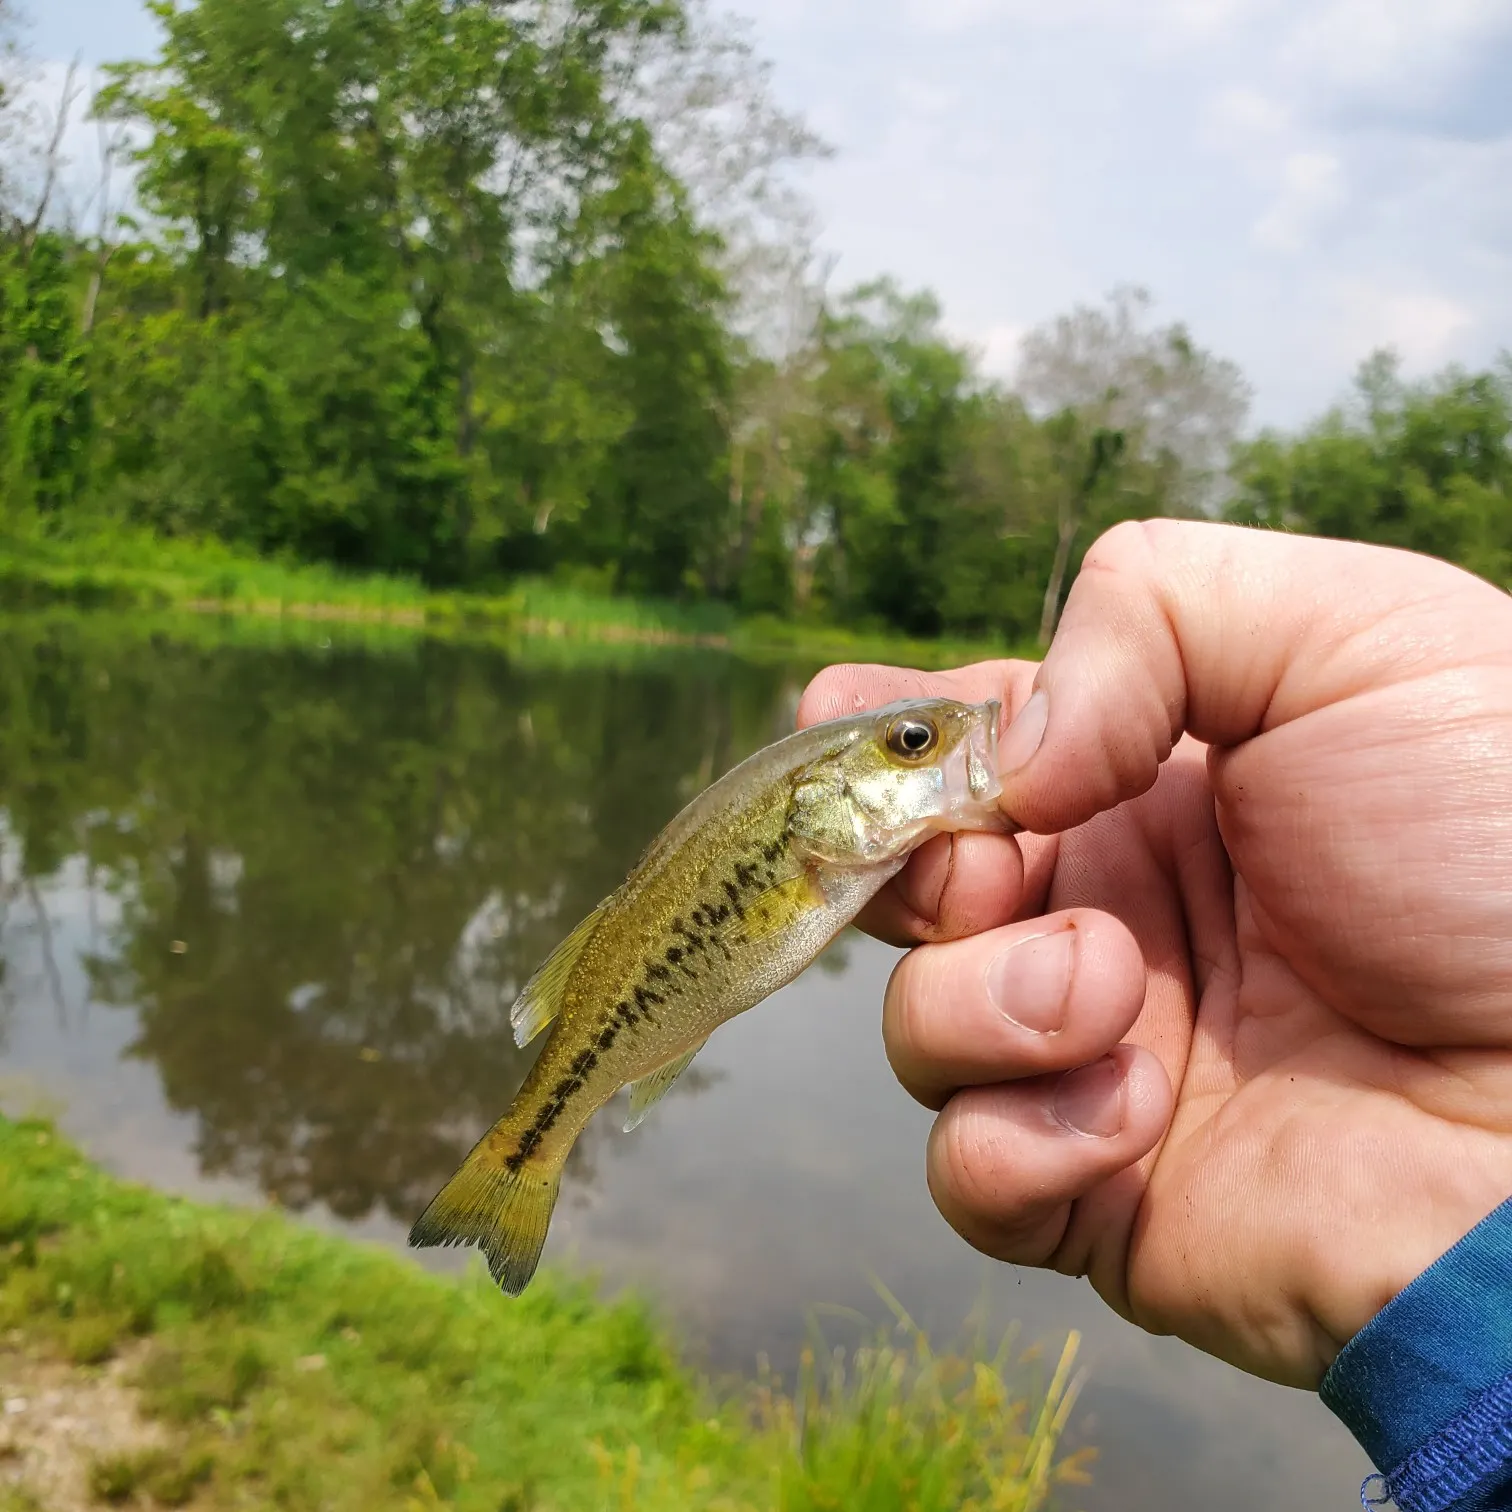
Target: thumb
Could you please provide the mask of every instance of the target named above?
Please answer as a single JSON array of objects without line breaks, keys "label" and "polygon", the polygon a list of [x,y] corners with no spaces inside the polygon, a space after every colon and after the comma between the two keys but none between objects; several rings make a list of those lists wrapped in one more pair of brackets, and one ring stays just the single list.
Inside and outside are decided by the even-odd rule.
[{"label": "thumb", "polygon": [[[1183,732],[1225,748],[1372,688],[1441,670],[1466,654],[1490,619],[1512,619],[1508,598],[1488,584],[1442,562],[1401,551],[1202,522],[1155,520],[1119,525],[1100,538],[1088,553],[1030,697],[1003,738],[1004,806],[1024,828],[1044,834],[1064,830],[1147,790]],[[1377,633],[1391,617],[1392,634]]]}]

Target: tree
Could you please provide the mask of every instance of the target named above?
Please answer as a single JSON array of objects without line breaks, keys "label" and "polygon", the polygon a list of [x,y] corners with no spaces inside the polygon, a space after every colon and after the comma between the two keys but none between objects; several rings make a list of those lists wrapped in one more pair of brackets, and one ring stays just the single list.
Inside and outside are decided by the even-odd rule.
[{"label": "tree", "polygon": [[1394,355],[1378,351],[1360,367],[1352,399],[1292,439],[1268,432],[1237,451],[1234,472],[1238,491],[1227,512],[1236,521],[1382,543],[1442,556],[1503,585],[1512,585],[1512,357],[1491,371],[1475,374],[1453,366],[1415,385],[1404,381]]},{"label": "tree", "polygon": [[60,515],[82,492],[89,466],[91,415],[90,397],[70,294],[65,244],[56,233],[42,232],[0,260],[0,438],[5,445],[0,467],[0,495],[13,522],[19,514]]},{"label": "tree", "polygon": [[[221,332],[214,385],[198,412],[229,428],[224,448],[243,468],[219,466],[198,485],[204,523],[258,543],[455,582],[538,551],[532,543],[599,499],[612,516],[633,472],[625,448],[674,423],[681,439],[658,454],[674,463],[709,413],[709,394],[642,383],[651,346],[678,337],[701,346],[692,370],[713,373],[725,362],[722,296],[708,279],[718,249],[690,213],[683,188],[658,159],[643,122],[626,113],[626,71],[658,35],[679,29],[681,12],[660,0],[537,0],[507,7],[485,0],[287,0],[250,9],[237,0],[153,1],[167,40],[154,63],[118,67],[99,105],[104,115],[142,129],[140,193],[161,229],[160,255],[187,274],[186,308]],[[651,520],[664,491],[641,481],[635,517],[647,530],[630,545],[649,563],[683,558],[677,585],[702,549],[673,550]],[[328,316],[363,373],[355,387],[343,351],[313,335]],[[708,513],[703,499],[675,506],[690,521]],[[711,488],[711,463],[692,457],[687,466]],[[658,322],[643,321],[635,301],[657,301]],[[597,533],[607,551],[621,551],[612,528]],[[361,440],[335,434],[357,424]],[[669,359],[662,378],[685,370]]]},{"label": "tree", "polygon": [[0,0],[0,233],[5,233],[7,222],[15,219],[13,172],[14,146],[20,132],[18,99],[22,78],[22,61],[19,43],[20,16],[14,0]]},{"label": "tree", "polygon": [[719,238],[718,265],[733,294],[732,326],[760,357],[779,361],[811,336],[818,309],[810,308],[807,326],[794,332],[794,282],[807,284],[812,307],[815,224],[812,206],[792,181],[793,166],[831,157],[832,149],[795,113],[784,109],[774,100],[771,64],[755,51],[750,22],[712,12],[706,0],[687,0],[679,24],[642,38],[628,81],[627,111],[648,124],[661,162],[686,190],[691,215]]},{"label": "tree", "polygon": [[1048,576],[1038,630],[1039,645],[1047,648],[1056,628],[1077,534],[1087,519],[1099,490],[1112,476],[1127,449],[1127,432],[1100,426],[1091,429],[1078,411],[1067,407],[1045,424],[1054,482],[1051,491],[1055,504],[1055,551]]},{"label": "tree", "polygon": [[1084,506],[1117,452],[1168,470],[1167,505],[1169,512],[1211,511],[1221,504],[1230,453],[1248,409],[1250,390],[1235,364],[1198,348],[1182,324],[1147,329],[1145,319],[1153,303],[1145,290],[1126,286],[1113,290],[1105,310],[1083,304],[1025,338],[1016,385],[1032,409],[1045,417],[1065,416],[1063,443],[1074,451],[1063,462],[1068,482],[1061,501],[1058,528],[1067,545],[1058,551],[1046,587],[1042,638],[1052,633],[1065,587],[1071,547],[1084,522]]},{"label": "tree", "polygon": [[668,596],[706,593],[718,579],[724,532],[720,474],[726,462],[726,438],[719,421],[729,396],[730,358],[725,329],[726,295],[707,237],[692,220],[677,184],[658,163],[647,133],[633,148],[633,159],[612,190],[591,210],[605,225],[610,250],[595,269],[596,300],[617,358],[609,366],[609,393],[636,418],[611,445],[597,493],[599,506],[594,532],[600,553],[614,564],[614,586],[622,590]]},{"label": "tree", "polygon": [[[35,171],[0,235],[7,272],[0,326],[0,428],[11,501],[50,530],[124,522],[440,584],[487,585],[532,573],[635,594],[729,601],[748,611],[832,619],[866,628],[996,635],[1018,643],[1050,630],[1094,528],[1133,513],[1212,508],[1245,395],[1234,368],[1196,349],[1182,326],[1152,327],[1143,294],[1118,290],[1107,309],[1078,309],[1029,338],[1019,394],[984,381],[975,356],[945,333],[939,301],[884,280],[835,294],[792,170],[828,150],[776,98],[748,30],[696,0],[149,0],[164,39],[154,59],[112,67],[92,107],[102,135],[98,198],[70,223],[55,206],[62,119],[28,122]],[[1486,495],[1455,483],[1463,541],[1494,537]],[[131,158],[131,215],[117,201],[115,167]]]}]

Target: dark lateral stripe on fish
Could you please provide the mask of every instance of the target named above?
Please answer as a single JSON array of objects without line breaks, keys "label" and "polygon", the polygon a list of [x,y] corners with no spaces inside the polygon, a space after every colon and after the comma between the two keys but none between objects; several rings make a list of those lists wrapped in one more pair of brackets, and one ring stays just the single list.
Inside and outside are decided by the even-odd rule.
[{"label": "dark lateral stripe on fish", "polygon": [[538,1113],[535,1121],[522,1137],[516,1151],[506,1158],[504,1163],[509,1170],[516,1171],[528,1162],[540,1146],[545,1136],[556,1123],[565,1105],[566,1098],[549,1101]]},{"label": "dark lateral stripe on fish", "polygon": [[572,1099],[584,1086],[587,1078],[598,1062],[598,1053],[590,1048],[579,1052],[572,1063],[571,1073],[556,1084],[549,1099],[538,1111],[534,1120],[521,1139],[516,1151],[506,1158],[504,1164],[511,1171],[518,1171],[533,1155]]},{"label": "dark lateral stripe on fish", "polygon": [[[598,1030],[592,1047],[581,1051],[572,1063],[570,1074],[558,1082],[522,1137],[516,1151],[504,1160],[508,1170],[518,1170],[531,1158],[597,1064],[599,1055],[612,1048],[622,1028],[632,1028],[643,1022],[655,1022],[651,1008],[666,1006],[667,997],[650,983],[666,984],[673,975],[666,964],[655,962],[643,964],[642,979],[632,990],[630,998],[617,1004],[612,1017]],[[690,919],[708,933],[701,934],[689,929],[681,916],[673,920],[670,928],[685,943],[666,947],[665,960],[696,982],[698,975],[687,962],[690,956],[708,952],[712,941],[729,960],[732,954],[716,932],[733,917],[743,921],[745,914],[740,898],[744,891],[762,892],[774,884],[775,872],[741,862],[736,865],[734,879],[722,881],[728,902],[702,901],[691,910]],[[762,850],[763,859],[774,864],[785,848],[785,838]]]}]

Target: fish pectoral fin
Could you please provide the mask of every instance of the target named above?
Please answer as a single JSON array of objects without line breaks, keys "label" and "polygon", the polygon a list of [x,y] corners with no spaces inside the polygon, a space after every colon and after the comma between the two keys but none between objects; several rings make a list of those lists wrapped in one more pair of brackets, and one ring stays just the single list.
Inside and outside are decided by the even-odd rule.
[{"label": "fish pectoral fin", "polygon": [[704,1046],[704,1040],[679,1058],[664,1065],[643,1078],[628,1084],[631,1096],[628,1115],[623,1126],[625,1132],[631,1132],[643,1121],[649,1112],[667,1093]]},{"label": "fish pectoral fin", "polygon": [[727,944],[733,948],[755,944],[779,934],[812,910],[824,907],[827,900],[816,875],[807,868],[803,873],[763,892],[744,905],[743,916],[738,923],[731,926],[725,938]]},{"label": "fish pectoral fin", "polygon": [[592,911],[560,944],[525,984],[511,1010],[510,1020],[517,1046],[523,1049],[556,1018],[571,974],[612,900],[612,896]]}]

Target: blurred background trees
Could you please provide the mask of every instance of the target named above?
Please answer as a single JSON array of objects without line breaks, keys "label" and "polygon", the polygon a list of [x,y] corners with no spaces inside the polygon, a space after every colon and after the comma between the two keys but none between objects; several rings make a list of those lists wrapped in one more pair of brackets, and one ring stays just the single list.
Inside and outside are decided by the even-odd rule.
[{"label": "blurred background trees", "polygon": [[[156,59],[113,66],[88,102],[101,144],[94,192],[61,191],[59,124],[76,105],[69,95],[21,110],[15,49],[0,49],[0,530],[95,533],[126,524],[449,585],[490,586],[527,573],[626,594],[727,601],[744,611],[914,632],[1048,638],[1084,549],[1108,523],[1151,513],[1216,515],[1430,549],[1505,583],[1512,575],[1512,368],[1406,383],[1386,354],[1367,363],[1354,399],[1298,436],[1241,440],[1250,394],[1242,375],[1130,287],[1029,334],[1011,386],[985,379],[976,354],[946,334],[933,297],[886,282],[833,290],[794,171],[828,149],[776,101],[746,31],[691,0],[151,0],[165,38]],[[0,37],[14,38],[14,0],[0,0]]]}]

